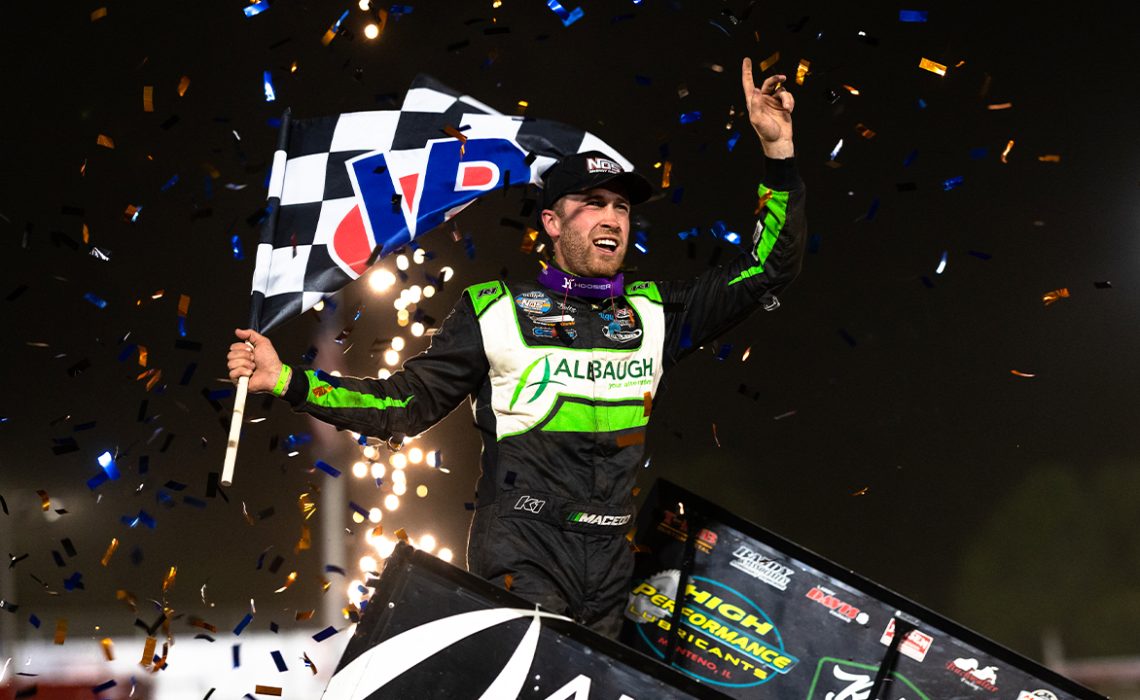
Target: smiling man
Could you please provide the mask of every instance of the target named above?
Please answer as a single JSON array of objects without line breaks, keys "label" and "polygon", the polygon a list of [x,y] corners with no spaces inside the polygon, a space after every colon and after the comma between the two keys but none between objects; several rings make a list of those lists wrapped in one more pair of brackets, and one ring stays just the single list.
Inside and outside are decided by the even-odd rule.
[{"label": "smiling man", "polygon": [[334,425],[398,444],[404,436],[421,434],[469,398],[483,439],[482,465],[468,545],[468,569],[554,612],[566,614],[608,636],[618,636],[634,560],[626,536],[633,518],[632,486],[644,456],[645,429],[662,375],[693,350],[720,335],[758,308],[777,309],[777,296],[799,273],[804,247],[804,187],[795,169],[791,114],[795,104],[778,74],[755,86],[749,58],[744,60],[741,75],[749,117],[765,154],[760,213],[751,242],[734,260],[689,280],[673,282],[625,281],[621,269],[628,245],[631,207],[648,200],[654,191],[644,176],[624,169],[606,153],[590,152],[565,157],[545,172],[540,220],[552,242],[553,264],[543,266],[534,281],[494,281],[469,287],[433,337],[430,347],[386,379],[334,377],[322,371],[283,365],[269,340],[251,330],[239,330],[227,357],[230,377],[250,376],[250,391],[270,391],[302,411]]}]

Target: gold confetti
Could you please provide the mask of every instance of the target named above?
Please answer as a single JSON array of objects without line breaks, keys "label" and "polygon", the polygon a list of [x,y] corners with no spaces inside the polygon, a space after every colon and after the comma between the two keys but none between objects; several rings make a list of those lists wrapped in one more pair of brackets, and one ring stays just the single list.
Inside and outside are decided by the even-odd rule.
[{"label": "gold confetti", "polygon": [[154,112],[153,95],[153,86],[143,86],[143,106],[144,112]]},{"label": "gold confetti", "polygon": [[116,597],[119,601],[124,599],[133,612],[137,612],[137,598],[131,593],[122,589],[118,589],[116,592]]},{"label": "gold confetti", "polygon": [[296,73],[298,69],[298,62],[294,60],[291,64],[290,69],[290,73]]},{"label": "gold confetti", "polygon": [[298,499],[298,506],[305,520],[307,520],[315,513],[317,506],[312,500],[312,495],[308,492],[303,492]]},{"label": "gold confetti", "polygon": [[258,684],[255,687],[255,694],[274,696],[282,696],[282,690],[280,687],[268,686]]},{"label": "gold confetti", "polygon": [[1021,377],[1028,378],[1032,378],[1036,376],[1035,374],[1031,373],[1027,373],[1016,370],[1011,370],[1011,374]]},{"label": "gold confetti", "polygon": [[185,95],[190,85],[191,81],[188,76],[183,75],[180,80],[177,89],[178,95],[181,97]]},{"label": "gold confetti", "polygon": [[1010,139],[1007,144],[1000,157],[1002,163],[1007,163],[1007,157],[1011,151],[1015,143],[1013,139]]},{"label": "gold confetti", "polygon": [[51,505],[50,497],[46,491],[42,490],[37,490],[37,494],[41,497],[41,507],[44,512],[48,511]]},{"label": "gold confetti", "polygon": [[759,68],[760,72],[764,72],[774,65],[780,59],[780,52],[776,51],[759,63]]},{"label": "gold confetti", "polygon": [[125,209],[123,217],[125,221],[130,221],[140,209],[136,205],[128,204]]},{"label": "gold confetti", "polygon": [[1061,156],[1057,154],[1047,154],[1045,155],[1038,156],[1038,160],[1041,162],[1052,162],[1057,163],[1061,161]]},{"label": "gold confetti", "polygon": [[525,114],[525,112],[529,105],[529,102],[525,100],[518,100],[517,105],[516,113],[521,116]]},{"label": "gold confetti", "polygon": [[628,433],[617,436],[616,443],[618,447],[624,447],[641,444],[645,443],[645,433],[643,430],[633,433]]},{"label": "gold confetti", "polygon": [[297,611],[295,615],[295,621],[306,621],[312,618],[315,614],[315,610],[309,610],[305,611]]},{"label": "gold confetti", "polygon": [[637,486],[634,486],[631,490],[631,497],[632,497],[636,498],[639,494],[641,489]]},{"label": "gold confetti", "polygon": [[209,623],[204,620],[195,617],[190,620],[191,625],[210,632],[214,634],[217,630],[215,625]]},{"label": "gold confetti", "polygon": [[860,91],[856,88],[847,84],[843,84],[842,87],[847,90],[851,94],[856,96],[860,95]]},{"label": "gold confetti", "polygon": [[859,496],[866,495],[869,490],[869,485],[862,488],[850,494],[852,496]]},{"label": "gold confetti", "polygon": [[460,141],[460,158],[462,159],[465,153],[465,145],[467,138],[463,133],[453,126],[447,124],[443,130],[445,134]]},{"label": "gold confetti", "polygon": [[148,352],[146,347],[142,345],[138,345],[138,358],[139,366],[145,368],[147,364]]},{"label": "gold confetti", "polygon": [[177,573],[177,567],[171,566],[164,579],[162,586],[162,590],[164,594],[174,585]]},{"label": "gold confetti", "polygon": [[378,524],[372,529],[371,533],[373,537],[380,537],[383,533],[383,526]]},{"label": "gold confetti", "polygon": [[322,577],[321,580],[321,587],[323,593],[327,592],[331,586],[331,581]]},{"label": "gold confetti", "polygon": [[511,590],[513,583],[513,575],[507,573],[504,577],[504,588],[509,591]]},{"label": "gold confetti", "polygon": [[750,349],[751,351],[750,345],[747,349],[743,352],[741,360],[742,362],[747,361],[750,355]]},{"label": "gold confetti", "polygon": [[63,645],[67,636],[68,630],[68,623],[65,618],[57,619],[57,622],[53,640],[54,644],[59,645]]},{"label": "gold confetti", "polygon": [[1007,102],[1005,103],[999,103],[991,104],[987,105],[987,109],[991,111],[1005,110],[1012,108],[1012,103]]},{"label": "gold confetti", "polygon": [[524,232],[520,246],[520,252],[526,254],[530,254],[533,250],[539,232],[533,228],[527,227],[525,232]]},{"label": "gold confetti", "polygon": [[82,226],[82,236],[84,244],[88,244],[90,240],[90,236],[88,226],[84,223]]},{"label": "gold confetti", "polygon": [[90,20],[94,22],[107,16],[108,11],[106,7],[101,7],[91,12],[90,16]]},{"label": "gold confetti", "polygon": [[114,661],[113,642],[111,638],[108,637],[101,640],[101,646],[107,661]]},{"label": "gold confetti", "polygon": [[178,305],[178,316],[187,316],[191,300],[188,295],[182,294],[180,297]]},{"label": "gold confetti", "polygon": [[112,138],[104,134],[99,134],[97,138],[97,145],[105,147],[111,149],[115,148],[114,142]]},{"label": "gold confetti", "polygon": [[859,123],[854,127],[857,133],[864,138],[869,139],[874,138],[876,132],[867,127],[861,123]]},{"label": "gold confetti", "polygon": [[773,194],[772,190],[766,190],[763,195],[759,197],[757,205],[754,211],[754,215],[758,215],[764,207],[768,201],[772,198]]},{"label": "gold confetti", "polygon": [[292,571],[287,577],[285,582],[282,587],[276,590],[275,593],[281,593],[288,589],[295,581],[298,575],[296,571]]},{"label": "gold confetti", "polygon": [[303,658],[304,662],[312,671],[313,675],[317,675],[318,671],[317,667],[313,661],[309,658],[306,652],[303,652]]},{"label": "gold confetti", "polygon": [[219,170],[215,166],[208,162],[204,162],[202,166],[204,170],[212,179],[216,179],[220,178],[221,174]]},{"label": "gold confetti", "polygon": [[647,417],[650,415],[652,407],[652,396],[651,392],[646,391],[643,395],[643,417]]},{"label": "gold confetti", "polygon": [[1061,288],[1048,292],[1042,296],[1042,301],[1046,307],[1062,298],[1067,298],[1071,296],[1068,288]]},{"label": "gold confetti", "polygon": [[151,666],[157,641],[155,637],[148,636],[144,645],[144,649],[139,663],[145,667]]},{"label": "gold confetti", "polygon": [[715,423],[712,423],[712,432],[715,444],[718,448],[721,447],[717,433],[717,427]]},{"label": "gold confetti", "polygon": [[401,528],[396,530],[394,534],[399,540],[403,542],[408,543],[408,536],[406,530],[403,528]]},{"label": "gold confetti", "polygon": [[297,553],[311,549],[312,542],[311,529],[306,525],[302,525],[302,530],[301,535],[294,549],[295,553]]},{"label": "gold confetti", "polygon": [[107,567],[111,558],[116,551],[119,545],[117,538],[112,538],[100,562],[102,566]]},{"label": "gold confetti", "polygon": [[805,77],[810,73],[810,61],[806,59],[801,59],[796,69],[795,83],[798,85],[803,85]]},{"label": "gold confetti", "polygon": [[666,189],[670,186],[672,163],[669,161],[665,161],[663,165],[662,176],[662,183],[661,185],[662,189]]},{"label": "gold confetti", "polygon": [[921,58],[919,65],[920,68],[931,72],[941,76],[945,76],[947,68],[946,66],[938,63],[926,58]]}]

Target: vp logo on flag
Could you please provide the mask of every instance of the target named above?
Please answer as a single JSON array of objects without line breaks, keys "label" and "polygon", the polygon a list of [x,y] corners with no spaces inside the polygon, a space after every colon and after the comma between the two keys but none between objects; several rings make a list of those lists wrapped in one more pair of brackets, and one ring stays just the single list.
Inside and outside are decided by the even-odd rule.
[{"label": "vp logo on flag", "polygon": [[468,138],[464,144],[452,139],[432,141],[423,149],[367,153],[347,161],[346,165],[359,206],[345,217],[334,234],[332,249],[336,256],[358,276],[366,270],[371,252],[379,245],[382,256],[441,224],[484,193],[503,185],[508,175],[517,185],[529,182],[530,172],[523,150],[510,140],[498,138]]}]

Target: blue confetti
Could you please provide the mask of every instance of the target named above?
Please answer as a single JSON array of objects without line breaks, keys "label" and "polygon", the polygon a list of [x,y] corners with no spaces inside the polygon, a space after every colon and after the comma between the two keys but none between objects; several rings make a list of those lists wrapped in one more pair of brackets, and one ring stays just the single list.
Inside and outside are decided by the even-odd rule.
[{"label": "blue confetti", "polygon": [[901,22],[918,23],[926,23],[928,14],[926,10],[907,10],[899,9],[899,19]]},{"label": "blue confetti", "polygon": [[918,102],[918,106],[920,109],[924,109],[928,106],[925,100],[919,97]]},{"label": "blue confetti", "polygon": [[244,629],[249,625],[253,618],[252,613],[247,613],[244,617],[233,630],[233,634],[240,636]]},{"label": "blue confetti", "polygon": [[556,0],[547,0],[548,7],[559,16],[564,26],[568,27],[576,21],[584,16],[584,11],[579,7],[569,11],[565,8]]},{"label": "blue confetti", "polygon": [[73,573],[70,577],[64,580],[64,586],[67,591],[72,591],[78,589],[84,589],[84,586],[82,582],[82,574],[78,571]]},{"label": "blue confetti", "polygon": [[872,221],[877,213],[879,206],[880,200],[876,197],[872,202],[866,215],[865,214],[864,220],[868,221]]},{"label": "blue confetti", "polygon": [[960,185],[964,182],[964,176],[956,176],[958,177],[949,178],[943,182],[943,190],[948,191],[953,189]]},{"label": "blue confetti", "polygon": [[178,318],[178,332],[180,337],[186,337],[185,318],[183,315]]},{"label": "blue confetti", "polygon": [[692,346],[691,333],[691,325],[687,323],[683,325],[679,345],[680,349],[686,349]]},{"label": "blue confetti", "polygon": [[731,152],[739,140],[740,136],[739,132],[733,132],[729,137],[727,143],[727,150]]},{"label": "blue confetti", "polygon": [[240,665],[240,644],[234,644],[232,648],[232,660],[233,668],[238,668]]},{"label": "blue confetti", "polygon": [[34,614],[30,614],[29,619],[29,623],[36,628],[39,629],[41,625],[41,620]]},{"label": "blue confetti", "polygon": [[102,467],[108,478],[114,480],[119,478],[119,474],[114,457],[109,451],[105,451],[97,457],[97,461],[101,467]]},{"label": "blue confetti", "polygon": [[93,293],[89,292],[84,295],[83,298],[100,309],[107,307],[107,302]]},{"label": "blue confetti", "polygon": [[936,269],[935,274],[940,275],[943,273],[946,267],[948,258],[948,251],[943,251],[941,257],[940,262]]},{"label": "blue confetti", "polygon": [[988,149],[985,147],[978,147],[970,150],[969,154],[971,159],[976,160],[980,160],[985,158],[988,154]]},{"label": "blue confetti", "polygon": [[635,240],[634,247],[640,252],[644,254],[648,253],[647,244],[647,234],[644,230],[640,230],[635,233]]},{"label": "blue confetti", "polygon": [[679,118],[681,124],[688,124],[698,121],[703,117],[700,111],[690,112],[682,113]]},{"label": "blue confetti", "polygon": [[322,642],[339,632],[334,627],[330,626],[312,636],[313,639],[318,642]]},{"label": "blue confetti", "polygon": [[263,82],[266,102],[272,102],[276,100],[276,96],[270,71],[267,70],[263,72]]},{"label": "blue confetti", "polygon": [[341,567],[329,564],[326,564],[324,568],[324,572],[333,572],[338,573],[343,576],[347,576],[346,570]]},{"label": "blue confetti", "polygon": [[187,495],[183,495],[183,502],[187,505],[195,507],[200,509],[204,509],[207,505],[205,501],[195,497]]},{"label": "blue confetti", "polygon": [[100,472],[87,481],[87,485],[90,490],[94,491],[101,485],[109,480],[108,475],[104,472]]},{"label": "blue confetti", "polygon": [[281,652],[277,650],[270,652],[273,659],[279,672],[287,672],[288,669],[283,659]]},{"label": "blue confetti", "polygon": [[[414,9],[413,6],[407,5],[401,5],[395,4],[390,7],[390,15],[395,17],[398,22],[401,16],[412,13]],[[345,14],[347,15],[347,10]]]},{"label": "blue confetti", "polygon": [[208,392],[208,396],[211,401],[215,401],[227,398],[233,395],[235,389],[229,388],[224,388]]},{"label": "blue confetti", "polygon": [[152,530],[156,528],[156,521],[148,514],[144,511],[140,509],[138,515],[133,517],[129,516],[122,516],[120,521],[132,528],[134,528],[140,524]]},{"label": "blue confetti", "polygon": [[917,159],[919,151],[916,148],[907,155],[903,162],[903,167],[909,167]]},{"label": "blue confetti", "polygon": [[179,179],[179,175],[175,174],[159,189],[164,192],[168,190],[178,183]]},{"label": "blue confetti", "polygon": [[685,240],[691,237],[695,237],[699,235],[699,230],[696,226],[691,229],[684,231],[678,232],[678,236],[681,240]]},{"label": "blue confetti", "polygon": [[474,259],[476,254],[474,242],[470,234],[464,234],[464,246],[466,255],[470,259]]},{"label": "blue confetti", "polygon": [[980,251],[971,250],[967,252],[970,255],[978,258],[982,260],[989,260],[993,257],[990,254]]},{"label": "blue confetti", "polygon": [[260,1],[247,6],[243,8],[244,15],[248,18],[253,17],[263,12],[269,8],[269,4],[268,0],[260,0]]},{"label": "blue confetti", "polygon": [[350,500],[348,504],[350,509],[365,518],[368,518],[369,513],[368,510]]},{"label": "blue confetti", "polygon": [[332,466],[321,460],[318,460],[315,465],[318,468],[327,473],[333,477],[340,477],[341,471]]},{"label": "blue confetti", "polygon": [[99,685],[92,687],[92,693],[99,693],[103,691],[108,690],[111,688],[116,687],[117,683],[113,678]]},{"label": "blue confetti", "polygon": [[726,343],[720,346],[720,348],[716,356],[716,360],[722,361],[726,359],[731,353],[733,347],[732,344]]}]

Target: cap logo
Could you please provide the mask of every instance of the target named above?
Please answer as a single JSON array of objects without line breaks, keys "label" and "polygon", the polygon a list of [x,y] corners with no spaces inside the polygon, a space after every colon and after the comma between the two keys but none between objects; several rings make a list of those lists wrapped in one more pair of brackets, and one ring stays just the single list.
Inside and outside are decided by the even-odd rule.
[{"label": "cap logo", "polygon": [[621,166],[614,161],[607,158],[599,157],[588,157],[586,163],[586,171],[591,174],[602,172],[615,173],[620,173],[624,172]]}]

